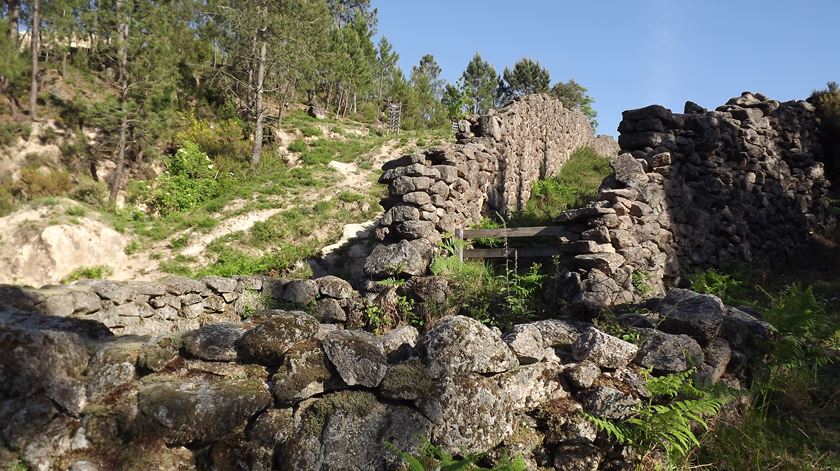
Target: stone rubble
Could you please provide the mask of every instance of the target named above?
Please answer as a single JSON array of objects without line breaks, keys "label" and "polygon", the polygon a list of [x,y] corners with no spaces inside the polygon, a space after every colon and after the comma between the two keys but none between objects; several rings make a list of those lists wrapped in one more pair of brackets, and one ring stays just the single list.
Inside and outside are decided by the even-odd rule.
[{"label": "stone rubble", "polygon": [[652,368],[654,373],[683,371],[689,367],[683,349],[699,362],[698,377],[704,381],[746,386],[750,362],[734,361],[752,354],[751,348],[772,333],[766,324],[705,295],[675,289],[649,314],[664,318],[676,307],[689,306],[698,317],[730,318],[703,347],[692,337],[699,331],[689,323],[673,323],[668,330],[684,328],[688,335],[638,327],[641,348],[585,324],[552,319],[517,325],[504,334],[466,316],[446,316],[421,336],[414,327],[404,326],[381,336],[319,323],[314,317],[295,311],[263,310],[239,323],[208,324],[192,331],[151,336],[92,336],[83,319],[63,318],[62,331],[0,325],[0,340],[7,348],[0,356],[0,455],[17,457],[33,469],[69,469],[110,470],[140,462],[145,469],[318,469],[400,469],[400,459],[382,444],[387,441],[406,451],[416,451],[424,438],[451,452],[499,452],[503,447],[522,455],[531,468],[573,469],[632,460],[627,450],[598,433],[582,412],[614,419],[628,418],[646,396],[641,368]]}]

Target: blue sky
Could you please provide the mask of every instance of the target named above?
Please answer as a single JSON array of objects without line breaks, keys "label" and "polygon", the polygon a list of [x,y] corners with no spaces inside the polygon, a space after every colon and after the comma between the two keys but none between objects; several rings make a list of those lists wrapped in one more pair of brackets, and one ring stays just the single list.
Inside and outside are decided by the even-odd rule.
[{"label": "blue sky", "polygon": [[840,0],[691,0],[591,0],[587,1],[485,0],[372,0],[379,13],[378,33],[386,35],[400,55],[400,64],[406,72],[426,53],[433,54],[442,68],[444,78],[454,83],[476,51],[500,71],[525,55],[537,60],[550,71],[553,82],[573,78],[590,89],[598,114],[599,132],[616,135],[621,111],[658,103],[680,113],[687,99],[711,109],[746,90],[761,92],[780,100],[803,99],[830,80],[840,81]]}]

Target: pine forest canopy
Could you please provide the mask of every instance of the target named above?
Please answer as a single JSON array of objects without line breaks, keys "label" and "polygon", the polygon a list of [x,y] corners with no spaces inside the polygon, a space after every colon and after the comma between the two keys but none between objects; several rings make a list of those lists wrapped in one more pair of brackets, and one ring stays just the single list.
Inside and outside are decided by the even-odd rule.
[{"label": "pine forest canopy", "polygon": [[34,121],[43,98],[38,95],[48,77],[66,78],[69,66],[85,76],[84,80],[106,84],[94,97],[77,95],[72,104],[71,125],[99,127],[108,141],[98,151],[113,156],[117,166],[111,197],[115,199],[126,164],[159,158],[178,144],[175,136],[189,115],[212,120],[234,120],[241,128],[241,138],[251,142],[249,159],[254,166],[260,162],[266,126],[282,119],[291,103],[315,104],[340,117],[353,117],[364,122],[379,123],[387,102],[402,103],[402,126],[409,129],[438,128],[464,115],[481,113],[523,94],[552,92],[571,108],[579,108],[593,120],[592,100],[584,87],[573,81],[551,85],[549,74],[537,61],[525,57],[500,74],[476,52],[455,85],[442,80],[440,67],[432,54],[427,54],[406,74],[398,66],[399,54],[384,35],[375,42],[378,17],[369,0],[186,0],[175,2],[156,0],[112,0],[93,2],[82,0],[0,0],[0,29],[0,91],[12,120],[22,120],[25,110]]}]

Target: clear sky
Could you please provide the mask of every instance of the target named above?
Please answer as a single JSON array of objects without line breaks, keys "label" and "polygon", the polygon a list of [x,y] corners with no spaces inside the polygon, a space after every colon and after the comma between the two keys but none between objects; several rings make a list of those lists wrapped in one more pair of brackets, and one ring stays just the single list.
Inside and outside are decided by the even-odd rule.
[{"label": "clear sky", "polygon": [[400,64],[407,73],[423,54],[432,53],[442,68],[445,80],[456,82],[472,55],[477,51],[500,72],[525,55],[539,61],[551,74],[552,82],[574,79],[588,88],[595,101],[600,133],[616,135],[621,111],[657,103],[681,113],[686,99],[711,109],[746,90],[762,92],[778,100],[803,99],[830,80],[840,81],[840,0],[505,0],[372,0],[379,13],[378,33],[386,35],[400,55]]}]

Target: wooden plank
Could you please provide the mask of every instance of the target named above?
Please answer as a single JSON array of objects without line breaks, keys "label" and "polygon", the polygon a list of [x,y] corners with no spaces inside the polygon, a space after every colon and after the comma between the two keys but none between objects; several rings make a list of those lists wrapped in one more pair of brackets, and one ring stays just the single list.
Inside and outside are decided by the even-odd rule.
[{"label": "wooden plank", "polygon": [[[456,248],[458,257],[460,261],[464,261],[464,249],[463,244],[456,242],[458,244]],[[455,238],[462,241],[464,238],[463,233],[463,229],[455,228]]]},{"label": "wooden plank", "polygon": [[569,230],[561,226],[538,226],[534,227],[520,227],[492,229],[464,229],[461,236],[466,239],[479,238],[504,237],[512,238],[525,237],[540,237],[544,236],[551,237],[557,237],[569,234]]},{"label": "wooden plank", "polygon": [[[519,248],[509,249],[508,256],[512,258],[516,256],[526,258],[530,258],[551,257],[559,252],[559,248],[551,247],[532,247],[528,248]],[[463,258],[505,258],[505,248],[492,248],[490,249],[465,249],[463,252]]]}]

